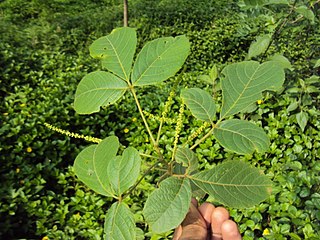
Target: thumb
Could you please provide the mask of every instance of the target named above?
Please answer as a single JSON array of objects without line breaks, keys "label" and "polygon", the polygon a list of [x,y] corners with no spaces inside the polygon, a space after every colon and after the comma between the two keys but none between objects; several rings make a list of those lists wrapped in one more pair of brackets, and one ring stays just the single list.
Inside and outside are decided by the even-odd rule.
[{"label": "thumb", "polygon": [[181,224],[182,228],[182,232],[180,237],[177,239],[182,240],[206,240],[207,238],[207,227],[206,223],[204,219],[196,207],[191,203],[189,210],[184,220]]}]

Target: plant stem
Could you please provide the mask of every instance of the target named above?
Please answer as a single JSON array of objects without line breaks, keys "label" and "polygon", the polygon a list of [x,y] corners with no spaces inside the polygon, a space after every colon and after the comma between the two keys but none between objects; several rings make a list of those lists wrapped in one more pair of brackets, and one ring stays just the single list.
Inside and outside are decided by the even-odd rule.
[{"label": "plant stem", "polygon": [[157,143],[154,138],[149,126],[145,117],[139,101],[133,86],[131,85],[129,85],[129,87],[134,98],[140,114],[141,116],[148,133],[150,137],[152,143],[158,155],[160,161],[167,165],[167,163],[164,159],[159,147]]},{"label": "plant stem", "polygon": [[124,4],[123,15],[123,19],[124,27],[128,27],[128,0],[124,0]]},{"label": "plant stem", "polygon": [[153,168],[157,166],[157,165],[161,163],[160,159],[159,161],[158,161],[148,168],[146,171],[141,177],[129,190],[122,198],[123,199],[130,195],[132,192],[140,183],[148,174],[149,176],[149,174]]}]

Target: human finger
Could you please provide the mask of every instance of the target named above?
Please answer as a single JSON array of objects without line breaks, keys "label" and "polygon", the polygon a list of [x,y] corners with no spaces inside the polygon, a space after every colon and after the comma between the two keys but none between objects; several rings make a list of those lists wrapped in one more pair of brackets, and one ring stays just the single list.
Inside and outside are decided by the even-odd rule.
[{"label": "human finger", "polygon": [[222,223],[221,229],[222,235],[223,240],[241,240],[242,238],[238,229],[238,227],[236,223],[234,221],[230,220],[226,220],[226,221]]},{"label": "human finger", "polygon": [[214,209],[211,216],[211,229],[212,235],[211,240],[219,240],[223,239],[222,236],[222,226],[225,221],[229,219],[229,213],[225,208],[221,207],[218,207]]},{"label": "human finger", "polygon": [[194,205],[192,202],[190,205],[189,211],[186,216],[184,220],[181,224],[182,228],[182,230],[181,235],[176,239],[183,240],[206,240],[207,238],[207,225],[201,214],[198,210]]},{"label": "human finger", "polygon": [[204,203],[200,206],[198,208],[199,211],[206,222],[208,228],[211,224],[211,219],[212,213],[215,208],[213,204],[209,203],[206,202]]}]

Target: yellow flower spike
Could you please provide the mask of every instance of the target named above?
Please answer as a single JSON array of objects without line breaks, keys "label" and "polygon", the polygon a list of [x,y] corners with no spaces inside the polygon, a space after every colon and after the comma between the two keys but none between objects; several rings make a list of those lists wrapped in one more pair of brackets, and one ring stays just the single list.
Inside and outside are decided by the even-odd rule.
[{"label": "yellow flower spike", "polygon": [[29,154],[30,153],[32,152],[32,148],[31,147],[27,147],[26,150]]},{"label": "yellow flower spike", "polygon": [[66,130],[61,129],[53,126],[47,123],[44,123],[45,126],[50,129],[57,132],[70,137],[79,138],[84,139],[91,142],[98,143],[102,141],[101,139],[89,136],[81,135],[77,133],[73,133]]}]

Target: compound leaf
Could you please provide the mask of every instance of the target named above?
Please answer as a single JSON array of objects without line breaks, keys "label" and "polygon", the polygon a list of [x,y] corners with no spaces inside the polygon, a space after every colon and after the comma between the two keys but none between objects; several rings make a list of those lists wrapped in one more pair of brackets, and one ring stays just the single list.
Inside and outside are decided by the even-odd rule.
[{"label": "compound leaf", "polygon": [[115,158],[117,152],[119,147],[119,142],[117,137],[113,136],[106,138],[98,144],[92,145],[86,148],[79,153],[74,163],[74,171],[78,178],[90,188],[100,194],[107,196],[114,196],[114,194],[110,184],[108,181],[108,167],[113,158]]},{"label": "compound leaf", "polygon": [[231,64],[224,68],[222,72],[226,77],[221,81],[222,87],[223,101],[220,116],[221,119],[242,111],[250,104],[262,98],[262,92],[266,90],[277,90],[282,86],[285,76],[283,68],[277,62],[270,61],[260,64],[255,61],[245,61],[243,62]]},{"label": "compound leaf", "polygon": [[133,214],[129,209],[126,204],[117,202],[113,204],[112,205],[111,207],[108,211],[105,218],[104,229],[104,239],[113,240],[119,240],[136,239],[136,228]]},{"label": "compound leaf", "polygon": [[124,151],[122,156],[118,156],[114,158],[110,163],[108,170],[107,178],[110,183],[113,190],[118,197],[127,190],[134,184],[137,179],[139,175],[141,160],[139,153],[136,149],[132,147],[127,147]]},{"label": "compound leaf", "polygon": [[75,96],[74,107],[77,113],[82,114],[88,114],[100,111],[100,107],[104,107],[114,103],[121,98],[125,92],[127,88],[127,83],[122,80],[116,76],[110,73],[102,71],[96,71],[86,75],[80,82],[77,88]]},{"label": "compound leaf", "polygon": [[219,123],[214,130],[213,134],[222,146],[230,150],[240,154],[250,154],[254,152],[254,151],[263,152],[267,150],[269,146],[269,139],[267,135],[263,130],[263,129],[250,122],[243,120],[233,119],[229,119],[231,120],[226,120]]},{"label": "compound leaf", "polygon": [[188,148],[180,147],[178,147],[175,155],[175,159],[177,163],[182,163],[183,165],[183,166],[187,167],[188,171],[186,172],[191,172],[197,169],[198,164],[198,160],[196,156],[192,150]]},{"label": "compound leaf", "polygon": [[167,79],[172,76],[180,69],[187,57],[189,53],[190,44],[188,40],[185,36],[179,36],[174,38],[170,37],[160,38],[147,43],[142,49],[137,58],[134,65],[131,80],[134,86],[139,86],[156,84],[161,82]]},{"label": "compound leaf", "polygon": [[203,190],[219,202],[227,206],[237,208],[244,208],[251,207],[261,202],[269,196],[271,185],[271,181],[256,168],[252,168],[249,164],[239,161],[231,160],[233,161],[226,161],[212,169],[197,173],[190,177],[193,182]]},{"label": "compound leaf", "polygon": [[173,177],[169,177],[160,183],[160,187],[152,193],[147,200],[143,211],[146,221],[150,226],[153,231],[157,233],[165,232],[178,226],[182,221],[186,215],[188,211],[191,200],[191,188],[189,179],[185,179]]},{"label": "compound leaf", "polygon": [[206,121],[211,123],[216,113],[216,106],[212,98],[209,93],[201,89],[197,88],[192,88],[190,89],[183,89],[181,92],[181,96],[187,106],[195,117],[203,121]]},{"label": "compound leaf", "polygon": [[114,29],[109,35],[100,38],[93,42],[89,49],[92,57],[100,59],[102,63],[102,67],[104,67],[108,70],[112,72],[124,80],[129,81],[129,78],[137,42],[137,38],[135,29],[126,27]]}]

